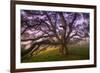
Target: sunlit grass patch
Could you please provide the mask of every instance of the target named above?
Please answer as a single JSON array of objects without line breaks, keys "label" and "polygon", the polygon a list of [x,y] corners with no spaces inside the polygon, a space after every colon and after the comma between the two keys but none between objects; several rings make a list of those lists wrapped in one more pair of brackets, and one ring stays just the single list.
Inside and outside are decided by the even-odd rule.
[{"label": "sunlit grass patch", "polygon": [[63,55],[59,53],[59,47],[55,47],[51,46],[53,47],[48,47],[48,49],[43,51],[42,51],[36,55],[31,57],[32,56],[26,56],[26,57],[22,59],[22,62],[26,63],[27,62],[40,62],[53,61],[62,61],[67,60],[65,61],[70,60],[84,60],[89,59],[89,47],[87,46],[81,46],[83,47],[79,46],[71,47],[69,49],[69,55]]}]

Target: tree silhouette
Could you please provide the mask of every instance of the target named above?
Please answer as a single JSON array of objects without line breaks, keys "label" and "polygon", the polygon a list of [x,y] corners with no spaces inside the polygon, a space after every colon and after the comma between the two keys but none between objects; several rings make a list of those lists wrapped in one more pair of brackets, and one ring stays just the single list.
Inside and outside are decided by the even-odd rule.
[{"label": "tree silhouette", "polygon": [[26,51],[25,49],[23,53],[22,51],[22,55],[24,55],[30,52],[31,54],[36,51],[40,49],[43,44],[46,44],[47,46],[47,47],[45,46],[41,49],[47,48],[48,46],[53,45],[55,46],[60,45],[59,50],[60,53],[64,55],[68,55],[69,54],[68,51],[68,44],[75,43],[76,43],[87,38],[89,39],[89,13],[73,12],[63,12],[47,11],[43,11],[27,10],[21,10],[21,44],[22,42],[26,42],[30,41],[30,46]]}]

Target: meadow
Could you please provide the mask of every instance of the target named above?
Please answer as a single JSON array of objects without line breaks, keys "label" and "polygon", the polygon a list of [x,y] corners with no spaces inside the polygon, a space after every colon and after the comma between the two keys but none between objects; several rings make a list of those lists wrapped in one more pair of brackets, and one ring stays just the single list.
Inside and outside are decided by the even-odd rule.
[{"label": "meadow", "polygon": [[68,48],[69,52],[69,54],[67,55],[63,55],[59,53],[59,46],[57,47],[51,46],[49,47],[45,50],[40,52],[36,55],[34,56],[30,56],[28,55],[24,57],[22,57],[21,61],[22,63],[33,62],[41,62],[54,61],[67,61],[71,60],[69,61],[74,60],[85,60],[89,59],[89,45],[85,44],[86,45],[82,44],[84,45],[75,45],[71,46]]}]

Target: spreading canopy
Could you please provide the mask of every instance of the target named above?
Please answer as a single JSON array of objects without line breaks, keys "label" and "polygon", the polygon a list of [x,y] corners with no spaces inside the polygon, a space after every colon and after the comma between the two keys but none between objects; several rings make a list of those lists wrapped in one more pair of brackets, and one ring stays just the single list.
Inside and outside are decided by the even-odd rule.
[{"label": "spreading canopy", "polygon": [[77,42],[85,39],[86,38],[90,39],[89,38],[89,13],[75,12],[64,12],[48,11],[44,11],[28,10],[21,10],[21,42],[24,42],[31,41],[32,45],[33,43],[41,45],[42,44],[62,44],[63,46],[74,42],[76,43]]}]

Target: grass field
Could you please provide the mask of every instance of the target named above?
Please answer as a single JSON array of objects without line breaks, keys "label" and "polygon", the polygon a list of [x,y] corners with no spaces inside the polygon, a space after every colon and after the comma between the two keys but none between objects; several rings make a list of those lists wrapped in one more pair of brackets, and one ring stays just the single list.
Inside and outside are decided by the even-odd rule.
[{"label": "grass field", "polygon": [[33,57],[29,56],[24,57],[21,61],[22,63],[33,62],[40,62],[53,61],[62,61],[67,60],[65,61],[70,60],[84,60],[89,59],[89,47],[85,45],[81,46],[77,46],[71,47],[67,50],[69,50],[69,55],[61,55],[59,52],[58,48],[56,47],[57,48],[53,47],[48,47],[48,49],[44,51],[41,51],[38,55],[34,56]]}]

